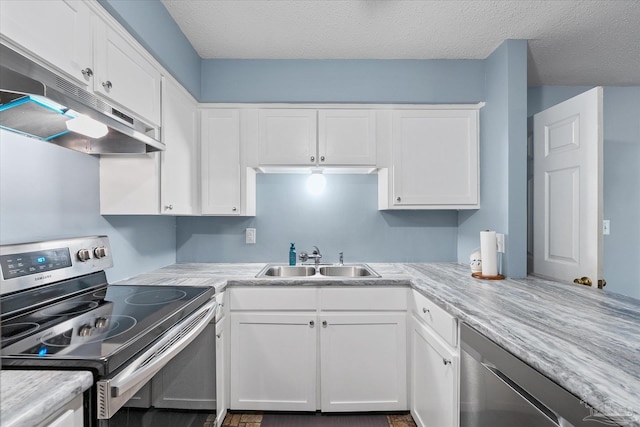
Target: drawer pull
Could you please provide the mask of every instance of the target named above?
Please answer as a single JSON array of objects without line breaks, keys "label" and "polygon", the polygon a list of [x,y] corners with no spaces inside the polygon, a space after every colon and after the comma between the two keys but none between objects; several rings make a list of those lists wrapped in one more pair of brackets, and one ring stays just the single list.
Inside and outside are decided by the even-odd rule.
[{"label": "drawer pull", "polygon": [[451,365],[452,361],[448,359],[443,359],[443,363],[446,367],[446,365]]},{"label": "drawer pull", "polygon": [[430,310],[424,307],[423,308],[423,313],[430,313]]},{"label": "drawer pull", "polygon": [[322,322],[322,326],[326,328],[328,325],[328,324],[326,320]]}]

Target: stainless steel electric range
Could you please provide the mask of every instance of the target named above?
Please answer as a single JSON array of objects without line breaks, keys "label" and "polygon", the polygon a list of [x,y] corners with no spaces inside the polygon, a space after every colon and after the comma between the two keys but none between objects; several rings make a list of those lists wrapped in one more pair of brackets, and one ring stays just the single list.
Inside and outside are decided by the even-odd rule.
[{"label": "stainless steel electric range", "polygon": [[85,426],[107,426],[111,417],[170,360],[196,337],[215,315],[214,289],[198,287],[108,285],[104,270],[114,265],[108,239],[105,235],[34,243],[0,246],[0,314],[2,369],[49,369],[90,370],[94,377],[94,385],[85,396]]}]

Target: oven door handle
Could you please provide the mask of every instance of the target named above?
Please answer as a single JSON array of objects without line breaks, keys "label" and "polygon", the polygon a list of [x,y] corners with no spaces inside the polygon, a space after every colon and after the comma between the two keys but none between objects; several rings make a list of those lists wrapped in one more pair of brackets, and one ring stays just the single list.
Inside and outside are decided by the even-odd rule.
[{"label": "oven door handle", "polygon": [[136,392],[143,386],[175,356],[195,339],[215,317],[216,307],[216,302],[213,298],[194,313],[168,331],[168,333],[115,377],[98,381],[98,419],[108,419]]}]

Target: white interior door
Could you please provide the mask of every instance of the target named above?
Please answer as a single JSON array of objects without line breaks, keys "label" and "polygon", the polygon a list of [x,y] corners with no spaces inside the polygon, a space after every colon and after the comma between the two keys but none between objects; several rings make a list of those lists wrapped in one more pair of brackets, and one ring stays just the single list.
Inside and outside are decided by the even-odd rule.
[{"label": "white interior door", "polygon": [[565,282],[588,276],[592,281],[592,286],[597,286],[602,276],[602,157],[603,150],[602,113],[602,88],[598,87],[534,115],[534,274]]}]

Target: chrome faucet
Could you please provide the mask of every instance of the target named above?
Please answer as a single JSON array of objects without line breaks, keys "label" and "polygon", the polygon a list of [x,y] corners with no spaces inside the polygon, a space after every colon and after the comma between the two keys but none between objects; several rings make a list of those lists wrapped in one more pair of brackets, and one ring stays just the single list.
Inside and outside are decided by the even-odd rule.
[{"label": "chrome faucet", "polygon": [[308,253],[304,251],[300,253],[299,258],[302,262],[306,262],[308,259],[313,258],[314,260],[315,265],[318,266],[321,258],[322,258],[320,251],[317,246],[313,246],[314,250],[313,250],[312,254],[308,254]]},{"label": "chrome faucet", "polygon": [[344,259],[343,252],[339,252],[339,264],[340,266],[344,265]]}]

